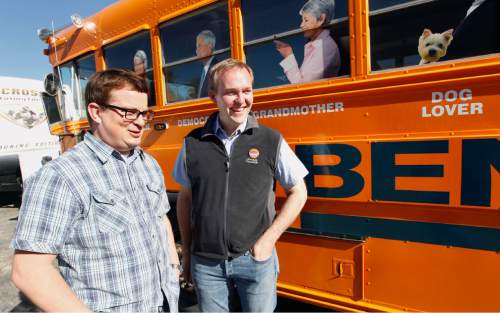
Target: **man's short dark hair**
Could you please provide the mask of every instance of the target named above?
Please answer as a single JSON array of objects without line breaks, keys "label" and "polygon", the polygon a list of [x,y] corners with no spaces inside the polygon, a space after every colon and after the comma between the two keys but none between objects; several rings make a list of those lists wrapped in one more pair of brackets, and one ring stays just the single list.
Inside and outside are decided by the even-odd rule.
[{"label": "man's short dark hair", "polygon": [[128,87],[135,91],[147,94],[149,90],[146,80],[132,71],[125,69],[118,69],[112,68],[93,74],[90,78],[86,86],[85,93],[85,102],[89,124],[92,126],[92,120],[88,111],[88,103],[107,104],[111,91]]}]

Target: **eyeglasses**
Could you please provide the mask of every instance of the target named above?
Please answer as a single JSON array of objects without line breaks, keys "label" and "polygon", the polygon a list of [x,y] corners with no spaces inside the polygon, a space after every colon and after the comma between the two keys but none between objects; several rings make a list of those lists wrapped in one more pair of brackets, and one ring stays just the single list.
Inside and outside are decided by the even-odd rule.
[{"label": "eyeglasses", "polygon": [[146,121],[150,121],[152,120],[154,116],[154,112],[151,110],[140,111],[136,109],[128,109],[117,106],[112,105],[102,103],[104,104],[99,104],[100,106],[116,110],[118,110],[119,111],[114,111],[117,113],[127,120],[132,121],[134,121],[139,118],[140,115],[142,115],[144,120]]}]

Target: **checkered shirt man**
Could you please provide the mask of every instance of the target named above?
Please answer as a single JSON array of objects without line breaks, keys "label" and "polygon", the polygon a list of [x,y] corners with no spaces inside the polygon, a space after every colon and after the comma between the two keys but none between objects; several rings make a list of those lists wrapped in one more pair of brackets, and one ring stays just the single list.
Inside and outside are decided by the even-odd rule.
[{"label": "checkered shirt man", "polygon": [[164,220],[170,207],[167,199],[162,172],[157,162],[140,148],[133,149],[128,157],[123,157],[115,150],[88,132],[84,140],[67,153],[44,166],[27,184],[15,235],[12,242],[13,249],[57,255],[59,269],[64,279],[82,302],[94,311],[159,311],[165,295],[172,312],[178,311],[179,280],[171,270],[167,247],[167,235]]}]

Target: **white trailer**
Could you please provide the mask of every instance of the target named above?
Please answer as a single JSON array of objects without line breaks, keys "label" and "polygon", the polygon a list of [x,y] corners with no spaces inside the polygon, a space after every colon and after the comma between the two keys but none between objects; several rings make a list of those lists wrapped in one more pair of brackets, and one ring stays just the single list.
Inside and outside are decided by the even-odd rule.
[{"label": "white trailer", "polygon": [[58,137],[50,134],[41,96],[44,82],[37,80],[0,76],[0,204],[18,203],[22,192],[22,182],[35,172],[46,162],[60,155],[60,146]]}]

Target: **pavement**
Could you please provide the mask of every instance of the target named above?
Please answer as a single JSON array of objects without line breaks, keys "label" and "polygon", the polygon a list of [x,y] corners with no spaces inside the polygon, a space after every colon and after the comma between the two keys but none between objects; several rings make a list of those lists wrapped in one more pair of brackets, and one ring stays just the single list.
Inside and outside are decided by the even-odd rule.
[{"label": "pavement", "polygon": [[0,312],[32,312],[36,311],[35,309],[27,299],[19,293],[15,286],[10,282],[11,264],[13,250],[9,247],[11,239],[15,229],[18,213],[18,209],[11,206],[4,207],[0,207]]}]

